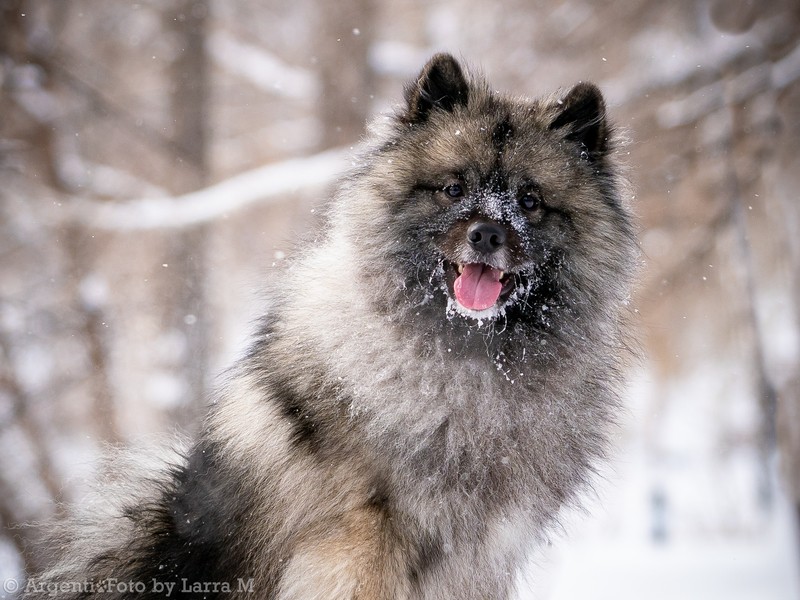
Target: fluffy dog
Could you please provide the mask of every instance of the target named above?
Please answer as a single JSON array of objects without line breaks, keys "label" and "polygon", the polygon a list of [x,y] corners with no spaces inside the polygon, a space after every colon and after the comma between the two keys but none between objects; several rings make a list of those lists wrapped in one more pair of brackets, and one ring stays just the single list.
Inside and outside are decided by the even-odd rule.
[{"label": "fluffy dog", "polygon": [[235,366],[217,395],[198,438],[180,460],[103,503],[111,517],[83,516],[61,530],[54,568],[29,582],[26,598],[60,597],[213,598],[421,600],[508,598],[532,544],[541,539],[560,507],[577,499],[605,450],[608,425],[618,408],[621,358],[625,353],[625,306],[637,253],[631,216],[623,198],[624,183],[614,159],[615,139],[599,89],[585,82],[549,99],[529,100],[496,93],[447,54],[435,55],[406,90],[403,108],[373,125],[352,169],[338,188],[316,242],[295,260],[279,283],[249,354]]}]

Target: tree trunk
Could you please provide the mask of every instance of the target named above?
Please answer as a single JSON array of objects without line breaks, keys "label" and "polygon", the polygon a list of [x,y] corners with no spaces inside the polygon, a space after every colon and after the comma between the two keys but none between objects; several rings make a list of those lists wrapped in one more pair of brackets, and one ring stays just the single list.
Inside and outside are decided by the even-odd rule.
[{"label": "tree trunk", "polygon": [[370,111],[371,90],[373,86],[371,70],[368,61],[368,51],[372,38],[374,11],[372,0],[343,0],[339,2],[323,2],[318,4],[318,21],[316,29],[316,57],[321,78],[321,87],[319,99],[319,112],[322,123],[321,149],[354,143],[364,131],[364,125]]},{"label": "tree trunk", "polygon": [[[208,0],[176,0],[166,15],[177,39],[179,52],[172,66],[171,112],[174,125],[174,142],[180,149],[187,168],[175,192],[182,193],[201,188],[207,183],[208,176],[209,68],[205,44],[209,10]],[[184,333],[187,351],[185,355],[184,370],[187,386],[187,393],[179,413],[174,416],[187,425],[193,422],[204,403],[207,387],[208,346],[210,323],[207,307],[206,274],[206,243],[209,227],[199,226],[177,234],[170,244],[169,253],[170,272],[176,275],[173,309],[167,320]]]}]

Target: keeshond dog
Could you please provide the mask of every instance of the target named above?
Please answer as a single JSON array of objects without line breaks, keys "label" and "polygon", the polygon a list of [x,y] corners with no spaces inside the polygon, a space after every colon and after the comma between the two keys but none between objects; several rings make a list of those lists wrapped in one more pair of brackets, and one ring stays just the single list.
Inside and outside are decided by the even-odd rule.
[{"label": "keeshond dog", "polygon": [[615,154],[616,141],[600,91],[588,82],[546,99],[530,100],[495,92],[448,54],[434,55],[406,90],[404,104],[391,116],[378,118],[331,203],[316,240],[279,279],[251,350],[228,374],[192,447],[160,472],[151,473],[124,492],[102,492],[103,502],[62,529],[54,545],[54,567],[29,581],[25,598],[257,598],[283,600],[481,600],[510,598],[532,545],[542,541],[561,507],[576,502],[603,456],[616,412],[626,343],[627,299],[637,257],[634,228]]}]

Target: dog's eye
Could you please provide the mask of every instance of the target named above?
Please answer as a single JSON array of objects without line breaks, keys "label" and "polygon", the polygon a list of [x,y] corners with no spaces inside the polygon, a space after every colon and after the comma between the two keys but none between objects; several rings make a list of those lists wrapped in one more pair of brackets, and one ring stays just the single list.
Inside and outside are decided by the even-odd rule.
[{"label": "dog's eye", "polygon": [[519,204],[524,210],[528,211],[532,211],[536,210],[541,207],[542,203],[541,197],[537,194],[532,192],[525,192],[519,199]]},{"label": "dog's eye", "polygon": [[464,196],[464,191],[462,185],[458,183],[454,183],[449,185],[444,188],[444,192],[451,198],[458,198]]}]

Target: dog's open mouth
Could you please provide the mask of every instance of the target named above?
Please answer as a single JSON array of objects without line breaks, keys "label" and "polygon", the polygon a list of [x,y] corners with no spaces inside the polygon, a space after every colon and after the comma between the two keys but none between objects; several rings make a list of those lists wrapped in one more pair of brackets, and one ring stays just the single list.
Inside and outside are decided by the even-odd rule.
[{"label": "dog's open mouth", "polygon": [[458,303],[464,308],[471,311],[483,311],[494,307],[508,299],[515,285],[513,275],[483,263],[451,263],[449,281],[453,295]]}]

